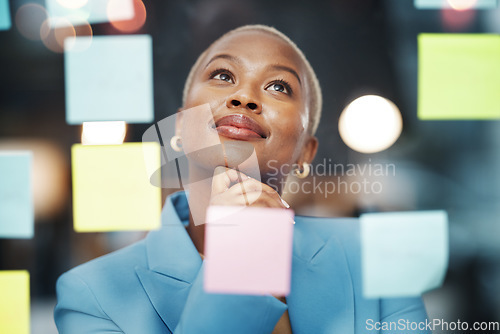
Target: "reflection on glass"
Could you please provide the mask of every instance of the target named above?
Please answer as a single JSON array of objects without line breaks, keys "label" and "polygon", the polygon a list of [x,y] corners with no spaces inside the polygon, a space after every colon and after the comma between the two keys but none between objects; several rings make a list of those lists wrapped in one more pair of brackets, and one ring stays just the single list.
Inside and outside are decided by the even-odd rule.
[{"label": "reflection on glass", "polygon": [[123,121],[106,121],[102,122],[83,122],[82,131],[82,145],[112,145],[123,144],[126,132],[126,123]]}]

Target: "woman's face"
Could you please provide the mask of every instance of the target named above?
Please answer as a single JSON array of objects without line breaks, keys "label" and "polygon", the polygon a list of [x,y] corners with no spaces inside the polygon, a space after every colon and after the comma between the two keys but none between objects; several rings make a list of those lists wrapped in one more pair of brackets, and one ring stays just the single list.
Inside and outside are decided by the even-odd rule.
[{"label": "woman's face", "polygon": [[210,153],[205,154],[201,153],[190,157],[190,164],[195,163],[200,167],[212,170],[219,165],[245,170],[245,166],[239,165],[249,157],[249,147],[254,149],[258,159],[261,176],[264,180],[282,166],[285,173],[290,172],[291,164],[311,160],[315,152],[305,152],[311,149],[315,151],[316,145],[304,145],[315,138],[307,134],[308,119],[305,72],[300,58],[290,46],[280,39],[267,33],[256,31],[247,31],[234,34],[219,41],[211,48],[196,71],[183,110],[209,103],[211,110],[211,117],[196,117],[193,112],[182,115],[181,128],[182,145],[189,151],[222,143],[224,150],[223,155]]}]

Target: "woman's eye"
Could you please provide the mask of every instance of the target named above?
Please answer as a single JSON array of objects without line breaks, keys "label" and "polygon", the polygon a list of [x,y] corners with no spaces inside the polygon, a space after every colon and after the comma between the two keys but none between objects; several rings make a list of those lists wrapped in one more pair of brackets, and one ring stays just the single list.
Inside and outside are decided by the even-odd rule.
[{"label": "woman's eye", "polygon": [[271,84],[266,88],[269,89],[271,89],[270,90],[291,95],[292,91],[288,84],[284,82],[278,81],[280,82],[275,82]]},{"label": "woman's eye", "polygon": [[271,88],[275,91],[281,92],[285,92],[286,89],[284,85],[278,83],[274,83],[276,84],[271,85]]},{"label": "woman's eye", "polygon": [[221,73],[216,75],[212,78],[215,79],[220,80],[228,82],[232,82],[231,76],[226,73]]}]

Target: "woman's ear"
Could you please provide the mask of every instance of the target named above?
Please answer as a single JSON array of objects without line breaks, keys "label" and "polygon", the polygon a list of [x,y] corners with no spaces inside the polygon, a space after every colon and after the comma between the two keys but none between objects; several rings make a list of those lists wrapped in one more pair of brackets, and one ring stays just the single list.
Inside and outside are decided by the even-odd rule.
[{"label": "woman's ear", "polygon": [[318,144],[318,140],[315,136],[311,135],[309,135],[307,139],[306,139],[301,152],[299,160],[299,164],[305,163],[310,164],[312,163],[317,152]]},{"label": "woman's ear", "polygon": [[180,136],[182,131],[182,127],[183,115],[182,110],[183,112],[183,108],[179,108],[177,111],[176,116],[175,131],[175,135],[176,135]]}]

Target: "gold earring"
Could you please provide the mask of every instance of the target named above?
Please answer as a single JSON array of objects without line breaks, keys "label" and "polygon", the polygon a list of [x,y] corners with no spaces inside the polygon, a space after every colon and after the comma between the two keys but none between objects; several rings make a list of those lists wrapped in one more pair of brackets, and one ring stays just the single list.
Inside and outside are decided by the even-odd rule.
[{"label": "gold earring", "polygon": [[303,170],[301,172],[299,169],[295,169],[293,172],[294,176],[299,177],[297,178],[303,179],[307,177],[309,175],[310,171],[310,165],[306,163],[303,163],[302,166],[303,166]]},{"label": "gold earring", "polygon": [[182,150],[182,146],[179,146],[179,144],[181,141],[181,137],[177,135],[176,135],[172,137],[170,141],[170,145],[174,151],[179,152],[183,151]]}]

